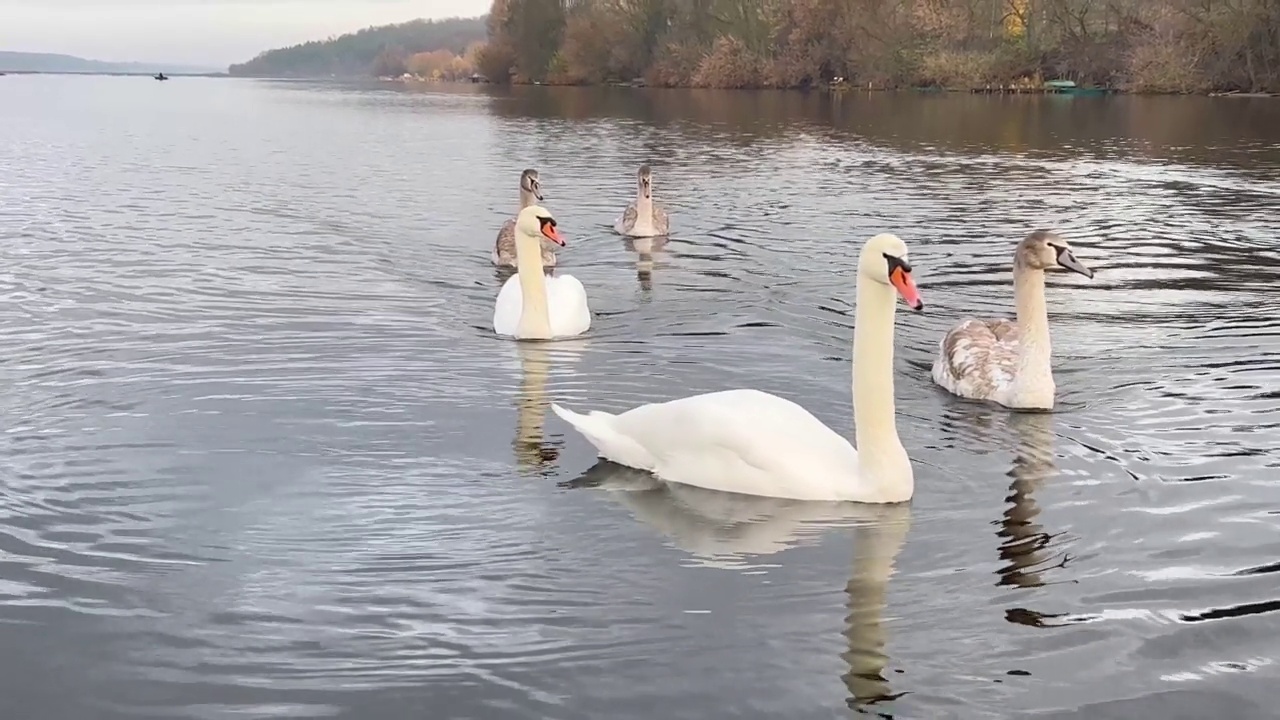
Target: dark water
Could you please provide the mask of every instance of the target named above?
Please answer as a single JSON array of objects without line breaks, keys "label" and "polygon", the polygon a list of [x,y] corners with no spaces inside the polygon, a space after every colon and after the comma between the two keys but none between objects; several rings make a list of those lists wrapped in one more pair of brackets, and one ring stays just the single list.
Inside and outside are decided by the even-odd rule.
[{"label": "dark water", "polygon": [[[1280,599],[1280,336],[1280,102],[1263,100],[944,97],[436,88],[431,91],[204,79],[9,77],[0,81],[0,542],[0,709],[4,718],[843,718],[1274,718]],[[793,397],[836,428],[848,428],[854,258],[861,241],[894,230],[910,243],[928,314],[898,314],[899,432],[917,464],[917,494],[909,508],[832,508],[664,489],[595,459],[587,444],[546,411],[550,400],[609,410],[716,388],[755,387]],[[1059,229],[1098,276],[1051,278],[1049,294],[1060,408],[1054,415],[1017,415],[945,396],[927,374],[940,334],[964,313],[1009,311],[1011,246],[1038,225]],[[487,258],[496,227],[514,209],[519,170],[539,167],[547,201],[570,240],[561,267],[584,281],[597,317],[589,336],[548,350],[495,339],[487,328],[499,280]],[[654,165],[657,195],[673,209],[675,234],[666,247],[641,256],[609,230],[641,161]]]}]

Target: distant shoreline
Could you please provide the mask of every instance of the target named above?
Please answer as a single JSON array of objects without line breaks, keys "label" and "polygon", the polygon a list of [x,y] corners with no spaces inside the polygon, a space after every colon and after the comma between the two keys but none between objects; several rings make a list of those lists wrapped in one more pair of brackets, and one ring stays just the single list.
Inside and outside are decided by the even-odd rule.
[{"label": "distant shoreline", "polygon": [[138,77],[154,77],[156,73],[163,72],[166,77],[231,77],[227,72],[206,72],[202,73],[188,72],[171,72],[159,68],[153,72],[141,71],[68,71],[46,70],[7,70],[0,67],[0,74],[9,75],[64,75],[97,76]]},{"label": "distant shoreline", "polygon": [[[1109,96],[1166,97],[1178,96],[1197,97],[1280,98],[1280,93],[1229,91],[1173,92],[1141,91],[1118,88],[1057,88],[1001,86],[987,86],[975,88],[926,86],[918,87],[863,87],[846,84],[838,85],[780,88],[726,88],[679,86],[652,86],[641,84],[617,82],[595,83],[590,84],[582,83],[521,82],[496,83],[487,82],[482,84],[512,87],[565,87],[666,90],[709,90],[725,92],[772,92],[827,93],[835,95],[850,93],[976,94],[983,95],[1041,95],[1093,97]],[[475,84],[465,80],[445,80],[389,78],[370,78],[378,82],[419,86],[437,84],[468,85]]]},{"label": "distant shoreline", "polygon": [[[973,88],[956,87],[952,88],[935,86],[867,87],[849,85],[833,86],[815,85],[803,88],[726,88],[679,86],[652,86],[617,83],[582,84],[511,82],[507,86],[588,87],[606,87],[632,89],[668,89],[734,91],[779,91],[808,93],[823,92],[832,94],[859,93],[908,92],[922,94],[955,94],[1006,95],[1046,95],[1076,97],[1129,96],[1153,97],[1162,96],[1261,98],[1280,98],[1280,93],[1231,91],[1163,92],[1144,90],[1132,90],[1111,87],[1103,88],[1085,87],[1081,88],[1057,89],[1038,87],[988,86]],[[402,81],[425,85],[417,81]]]},{"label": "distant shoreline", "polygon": [[[835,95],[854,93],[980,94],[985,95],[1043,95],[1100,97],[1105,96],[1164,97],[1174,96],[1228,98],[1255,98],[1280,99],[1280,93],[1230,91],[1174,92],[1135,91],[1116,88],[1080,88],[1073,91],[1049,90],[1042,88],[1008,88],[992,87],[970,88],[914,87],[857,87],[848,85],[835,87],[812,86],[807,88],[720,88],[651,86],[617,83],[582,84],[513,82],[507,83],[486,83],[481,84],[514,87],[560,87],[671,90],[708,90],[742,92],[797,92],[804,93],[823,92]],[[471,85],[478,84],[465,80],[406,79],[365,76],[295,76],[235,75],[228,72],[172,72],[157,70],[170,78],[218,78],[290,81],[320,81],[365,82],[419,86],[436,85]],[[155,72],[67,71],[39,70],[0,70],[0,75],[56,75],[154,78]]]}]

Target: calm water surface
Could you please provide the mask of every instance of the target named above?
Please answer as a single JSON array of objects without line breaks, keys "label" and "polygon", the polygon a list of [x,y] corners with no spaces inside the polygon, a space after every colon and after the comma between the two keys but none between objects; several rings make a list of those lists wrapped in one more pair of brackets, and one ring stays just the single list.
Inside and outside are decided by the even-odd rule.
[{"label": "calm water surface", "polygon": [[[0,79],[0,612],[0,710],[5,718],[849,718],[1273,718],[1280,670],[1280,491],[1276,437],[1280,419],[1280,103],[1266,100],[1005,98],[445,88],[414,92],[384,87],[200,79],[9,77]],[[902,439],[917,463],[917,495],[908,508],[836,508],[662,489],[645,477],[603,463],[547,409],[550,401],[613,410],[701,391],[747,386],[787,395],[836,428],[849,429],[854,257],[863,239],[889,229],[909,241],[928,312],[898,314],[897,391]],[[1098,276],[1052,277],[1049,292],[1060,408],[1049,415],[1014,414],[945,396],[927,380],[939,335],[964,314],[1009,312],[1011,247],[1039,225],[1060,229]],[[546,347],[518,347],[487,329],[500,278],[487,259],[496,228],[515,209],[518,172],[539,167],[547,201],[570,239],[560,267],[585,282],[597,318],[587,337]],[[609,230],[641,161],[655,166],[657,195],[673,209],[675,234],[666,246],[641,253]]]}]

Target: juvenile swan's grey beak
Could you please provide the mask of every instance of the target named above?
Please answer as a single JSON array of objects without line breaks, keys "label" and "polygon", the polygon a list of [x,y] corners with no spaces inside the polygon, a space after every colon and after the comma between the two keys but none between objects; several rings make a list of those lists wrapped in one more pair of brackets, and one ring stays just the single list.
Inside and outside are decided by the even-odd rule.
[{"label": "juvenile swan's grey beak", "polygon": [[533,185],[533,193],[537,200],[541,203],[544,199],[543,195],[541,192],[540,185]]},{"label": "juvenile swan's grey beak", "polygon": [[1094,271],[1086,266],[1075,257],[1071,250],[1065,248],[1059,252],[1057,258],[1058,264],[1064,268],[1080,274],[1092,279],[1094,276]]}]

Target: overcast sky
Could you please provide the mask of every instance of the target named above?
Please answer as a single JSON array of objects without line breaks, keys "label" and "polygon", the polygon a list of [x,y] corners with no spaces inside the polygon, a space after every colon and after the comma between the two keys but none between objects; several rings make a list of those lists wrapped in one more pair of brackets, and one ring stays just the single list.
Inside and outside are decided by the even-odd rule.
[{"label": "overcast sky", "polygon": [[426,17],[475,16],[488,11],[488,0],[0,0],[0,50],[61,53],[100,60],[166,62],[220,67],[249,59],[263,50],[336,35],[366,27]]}]

